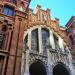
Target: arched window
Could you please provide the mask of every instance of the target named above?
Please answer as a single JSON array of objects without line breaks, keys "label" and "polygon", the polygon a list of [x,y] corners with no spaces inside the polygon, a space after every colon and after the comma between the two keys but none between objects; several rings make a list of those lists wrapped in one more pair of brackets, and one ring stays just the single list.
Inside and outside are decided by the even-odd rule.
[{"label": "arched window", "polygon": [[49,31],[48,30],[43,28],[42,31],[42,40],[43,50],[45,50],[47,46],[51,45],[50,44],[49,35]]},{"label": "arched window", "polygon": [[34,50],[38,50],[38,43],[39,45],[38,40],[38,29],[36,29],[32,31],[31,34],[31,49]]}]

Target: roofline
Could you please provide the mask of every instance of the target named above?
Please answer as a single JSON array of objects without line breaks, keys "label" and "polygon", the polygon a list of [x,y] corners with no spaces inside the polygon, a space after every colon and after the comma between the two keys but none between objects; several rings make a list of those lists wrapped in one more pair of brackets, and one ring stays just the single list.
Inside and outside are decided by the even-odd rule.
[{"label": "roofline", "polygon": [[75,16],[72,16],[65,26],[68,28],[71,26],[74,21],[73,21],[75,18]]}]

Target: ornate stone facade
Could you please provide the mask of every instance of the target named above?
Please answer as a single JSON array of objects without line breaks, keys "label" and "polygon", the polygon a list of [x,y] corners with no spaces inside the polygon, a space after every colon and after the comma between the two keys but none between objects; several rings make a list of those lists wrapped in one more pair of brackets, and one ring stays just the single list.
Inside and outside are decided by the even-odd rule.
[{"label": "ornate stone facade", "polygon": [[[32,11],[34,10],[30,9],[29,8],[29,13],[28,13],[29,15],[26,21],[24,36],[24,50],[22,54],[22,60],[21,75],[36,75],[34,74],[39,75],[37,74],[42,75],[60,75],[58,74],[65,75],[73,75],[75,74],[74,71],[72,63],[72,60],[70,52],[68,47],[67,44],[62,37],[61,32],[62,34],[62,30],[60,28],[59,23],[59,19],[55,18],[55,20],[51,20],[50,14],[50,10],[49,9],[45,10],[43,10],[42,11],[41,6],[37,5],[36,10],[37,8],[37,11],[35,15]],[[63,71],[62,67],[63,65],[64,67],[65,70],[66,68],[65,72],[66,70],[66,74],[64,71],[60,73],[59,74],[56,70],[55,72],[55,67],[58,65],[62,65],[62,66],[60,66]],[[45,68],[44,72],[46,70],[46,73],[43,74],[43,71],[41,71],[39,69],[42,68],[40,66],[43,64]],[[56,68],[59,70],[60,72],[60,68]],[[40,67],[40,68],[38,68],[38,65]],[[38,71],[39,72],[35,71],[38,70],[40,71]],[[47,34],[48,34],[47,36],[46,34]],[[45,34],[46,36],[45,38]],[[37,64],[41,64],[39,65]]]}]

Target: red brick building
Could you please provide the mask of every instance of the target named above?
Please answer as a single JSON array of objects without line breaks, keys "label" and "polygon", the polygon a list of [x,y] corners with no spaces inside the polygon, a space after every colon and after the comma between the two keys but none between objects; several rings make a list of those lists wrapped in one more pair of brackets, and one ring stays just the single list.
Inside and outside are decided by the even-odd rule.
[{"label": "red brick building", "polygon": [[72,16],[65,26],[65,27],[60,26],[61,33],[60,34],[63,39],[66,43],[71,53],[72,57],[72,63],[74,66],[75,69],[75,16]]},{"label": "red brick building", "polygon": [[75,16],[72,16],[71,18],[66,25],[66,27],[67,27],[65,32],[66,32],[67,37],[69,38],[68,43],[68,44],[70,48],[71,53],[72,55],[74,67],[75,65]]},{"label": "red brick building", "polygon": [[[56,20],[51,20],[51,16],[50,9],[42,10],[40,5],[37,5],[37,12],[38,13],[34,14],[32,9],[28,9],[28,8],[30,1],[31,0],[0,0],[0,75],[23,75],[27,73],[31,75],[36,75],[37,68],[39,65],[38,71],[37,75],[45,75],[49,74],[52,75],[56,75],[61,74],[57,71],[60,70],[61,72],[61,68],[63,71],[61,73],[62,75],[64,74],[68,75],[69,74],[69,70],[68,72],[67,68],[73,73],[73,75],[75,74],[72,72],[73,68],[72,69],[71,63],[69,58],[70,53],[68,49],[65,49],[65,45],[68,48],[66,44],[67,44],[69,39],[66,35],[65,30],[64,30],[60,28],[59,19],[57,18],[54,19]],[[28,50],[27,49],[28,47],[26,46],[29,46],[29,56],[26,55]],[[49,47],[49,52],[47,52],[47,43]],[[40,73],[40,69],[41,67],[42,71]],[[66,71],[66,73],[63,72]],[[64,66],[65,64],[65,68]]]},{"label": "red brick building", "polygon": [[30,1],[31,0],[0,0],[0,75],[20,75],[21,73],[21,65],[20,67],[21,63],[21,59],[23,44],[23,37],[24,31],[25,21],[28,9],[28,8]]}]

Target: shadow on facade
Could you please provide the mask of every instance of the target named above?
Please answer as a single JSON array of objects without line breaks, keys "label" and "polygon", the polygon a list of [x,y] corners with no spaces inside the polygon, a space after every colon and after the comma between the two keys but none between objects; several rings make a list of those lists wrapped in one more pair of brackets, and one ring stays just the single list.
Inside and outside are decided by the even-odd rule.
[{"label": "shadow on facade", "polygon": [[32,64],[31,64],[29,69],[30,75],[47,75],[45,66],[42,64],[42,62],[37,61],[35,62]]},{"label": "shadow on facade", "polygon": [[65,65],[60,63],[56,65],[53,69],[53,75],[71,75],[69,71]]}]

